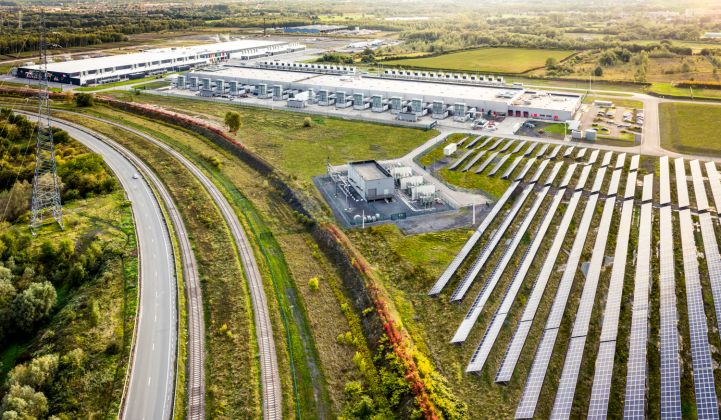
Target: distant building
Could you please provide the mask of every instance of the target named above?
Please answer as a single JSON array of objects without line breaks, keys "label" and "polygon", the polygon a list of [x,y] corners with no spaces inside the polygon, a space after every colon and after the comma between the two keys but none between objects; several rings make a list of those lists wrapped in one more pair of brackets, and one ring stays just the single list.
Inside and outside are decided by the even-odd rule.
[{"label": "distant building", "polygon": [[[168,48],[152,49],[137,53],[114,55],[61,62],[47,63],[48,81],[75,85],[100,84],[138,78],[170,71],[181,71],[188,70],[196,66],[223,62],[231,57],[243,58],[274,55],[303,49],[302,44],[259,40],[241,40],[177,48]],[[18,77],[30,79],[39,79],[41,66],[30,64],[18,68],[15,73]]]},{"label": "distant building", "polygon": [[707,39],[721,39],[721,32],[706,32],[702,37],[702,38]]},{"label": "distant building", "polygon": [[283,28],[285,33],[291,33],[314,34],[325,34],[348,29],[348,26],[334,25],[304,25],[306,26],[287,27]]},{"label": "distant building", "polygon": [[349,182],[362,198],[367,201],[371,201],[392,198],[394,194],[395,184],[394,179],[389,172],[374,160],[368,160],[366,161],[352,162],[348,164],[348,178]]}]

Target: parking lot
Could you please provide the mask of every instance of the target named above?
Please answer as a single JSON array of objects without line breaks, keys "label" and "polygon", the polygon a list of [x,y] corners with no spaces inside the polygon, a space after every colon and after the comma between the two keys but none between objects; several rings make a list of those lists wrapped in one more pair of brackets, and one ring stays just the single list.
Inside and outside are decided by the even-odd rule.
[{"label": "parking lot", "polygon": [[643,110],[629,107],[617,106],[604,106],[608,104],[596,102],[582,105],[581,114],[581,130],[596,129],[599,139],[610,139],[628,141],[634,142],[636,134],[641,134],[643,125]]}]

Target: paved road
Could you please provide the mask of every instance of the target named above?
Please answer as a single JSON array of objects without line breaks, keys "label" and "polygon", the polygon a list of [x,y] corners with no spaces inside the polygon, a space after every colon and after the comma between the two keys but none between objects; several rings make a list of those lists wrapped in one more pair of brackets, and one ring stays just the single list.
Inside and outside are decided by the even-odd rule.
[{"label": "paved road", "polygon": [[264,419],[282,419],[282,393],[275,346],[271,321],[262,279],[250,242],[233,208],[225,197],[210,179],[199,168],[183,155],[161,141],[141,131],[110,121],[95,117],[82,116],[106,123],[133,133],[156,145],[174,157],[194,175],[208,192],[220,210],[230,230],[236,244],[246,277],[248,282],[253,308],[256,337],[258,344],[261,369],[261,382]]},{"label": "paved road", "polygon": [[134,175],[140,172],[133,163],[116,149],[108,145],[100,136],[66,123],[54,121],[54,126],[60,128],[95,152],[101,155],[119,179],[132,205],[136,226],[140,258],[140,293],[138,322],[136,326],[134,351],[123,419],[169,419],[172,413],[174,394],[177,345],[177,332],[176,283],[174,254],[170,240],[170,234],[158,202],[144,174],[140,179],[133,179]]}]

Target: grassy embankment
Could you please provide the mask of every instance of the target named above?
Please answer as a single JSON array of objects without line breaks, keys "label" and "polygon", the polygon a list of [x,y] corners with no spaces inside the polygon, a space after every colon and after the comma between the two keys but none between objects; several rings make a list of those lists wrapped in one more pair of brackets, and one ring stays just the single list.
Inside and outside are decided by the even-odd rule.
[{"label": "grassy embankment", "polygon": [[522,73],[534,68],[543,67],[548,58],[553,58],[560,61],[571,55],[573,51],[552,50],[521,48],[483,48],[439,55],[438,56],[384,61],[383,64],[398,66],[406,66],[429,69],[480,72],[507,73]]},{"label": "grassy embankment", "polygon": [[708,104],[662,103],[659,107],[661,146],[666,149],[682,153],[715,156],[721,156],[721,135],[717,134],[721,131],[721,106]]}]

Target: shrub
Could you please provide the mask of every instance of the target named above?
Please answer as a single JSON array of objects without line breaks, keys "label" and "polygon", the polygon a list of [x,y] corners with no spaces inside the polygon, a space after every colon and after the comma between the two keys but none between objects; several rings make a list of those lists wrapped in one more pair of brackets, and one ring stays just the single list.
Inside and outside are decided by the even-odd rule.
[{"label": "shrub", "polygon": [[312,119],[309,117],[305,117],[303,121],[303,127],[310,128],[308,127],[312,127]]},{"label": "shrub", "polygon": [[79,93],[75,95],[75,102],[78,107],[90,107],[94,105],[94,97],[92,94],[84,93]]},{"label": "shrub", "polygon": [[315,291],[317,291],[319,288],[319,281],[318,277],[314,277],[310,279],[308,283],[310,290]]}]

